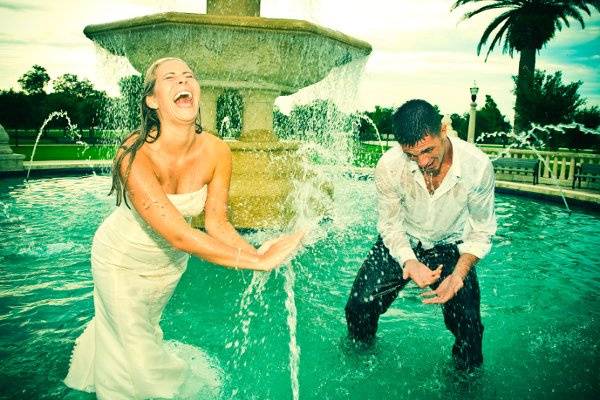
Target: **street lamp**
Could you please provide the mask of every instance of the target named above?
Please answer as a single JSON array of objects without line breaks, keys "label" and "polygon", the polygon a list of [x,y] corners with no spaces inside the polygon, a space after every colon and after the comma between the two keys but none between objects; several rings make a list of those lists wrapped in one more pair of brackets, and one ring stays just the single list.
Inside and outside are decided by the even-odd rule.
[{"label": "street lamp", "polygon": [[476,99],[479,89],[475,81],[473,85],[470,89],[471,97],[468,130],[468,134],[467,141],[474,144],[475,136],[476,111]]}]

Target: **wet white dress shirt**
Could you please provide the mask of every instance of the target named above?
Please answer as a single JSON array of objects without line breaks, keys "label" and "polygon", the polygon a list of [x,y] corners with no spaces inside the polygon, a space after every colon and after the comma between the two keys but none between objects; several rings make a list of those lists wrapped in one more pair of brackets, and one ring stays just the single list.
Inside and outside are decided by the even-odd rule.
[{"label": "wet white dress shirt", "polygon": [[375,170],[375,178],[378,200],[378,230],[391,255],[403,266],[407,260],[416,259],[413,249],[420,241],[425,250],[438,244],[462,241],[458,246],[460,254],[469,253],[481,259],[488,253],[491,247],[491,238],[496,232],[496,221],[494,209],[494,193],[495,179],[493,167],[487,155],[473,145],[455,137],[449,137],[454,154],[452,164],[440,185],[433,194],[429,193],[423,175],[415,162],[409,160],[399,145],[388,150],[380,159]]}]

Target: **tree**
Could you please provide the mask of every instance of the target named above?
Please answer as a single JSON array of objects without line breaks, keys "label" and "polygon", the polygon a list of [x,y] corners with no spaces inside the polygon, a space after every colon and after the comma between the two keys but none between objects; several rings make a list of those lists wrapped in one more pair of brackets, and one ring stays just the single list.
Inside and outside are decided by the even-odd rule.
[{"label": "tree", "polygon": [[[511,130],[511,126],[504,115],[499,110],[496,103],[490,95],[485,95],[485,104],[477,113],[475,134],[476,138],[485,133],[503,132],[507,133]],[[487,143],[495,142],[495,140],[485,139]]]},{"label": "tree", "polygon": [[66,73],[55,79],[52,83],[54,92],[58,93],[62,93],[81,99],[86,97],[94,92],[95,90],[92,84],[89,80],[85,79],[80,81],[78,77],[74,74]]},{"label": "tree", "polygon": [[308,104],[298,105],[293,107],[289,115],[285,119],[276,114],[278,124],[287,122],[287,126],[283,127],[279,126],[276,129],[280,138],[316,142],[326,146],[330,146],[337,142],[341,136],[345,136],[354,131],[355,124],[359,124],[356,120],[355,116],[344,113],[332,102],[328,100],[317,99]]},{"label": "tree", "polygon": [[290,122],[289,121],[289,116],[281,112],[277,106],[274,106],[273,115],[273,129],[276,136],[280,138],[284,138],[288,137],[287,132]]},{"label": "tree", "polygon": [[574,116],[574,120],[579,123],[583,124],[587,128],[594,129],[598,129],[600,126],[600,108],[597,106],[593,106],[588,108],[581,108],[576,111]]},{"label": "tree", "polygon": [[108,107],[108,97],[105,92],[96,90],[91,82],[87,79],[80,80],[75,74],[65,73],[52,82],[54,92],[48,99],[53,108],[59,108],[67,112],[72,122],[78,126],[80,130],[86,127],[91,129],[102,124],[103,114]]},{"label": "tree", "polygon": [[[49,78],[42,79],[45,73],[42,67],[34,66],[34,68],[19,81],[24,87],[24,92],[6,91],[0,91],[0,123],[7,127],[14,129],[33,129],[38,130],[51,113],[59,111],[65,111],[71,124],[78,126],[80,135],[84,128],[90,129],[90,140],[97,140],[93,135],[93,129],[101,125],[101,118],[104,118],[109,100],[105,92],[96,90],[88,80],[79,80],[75,74],[65,74],[54,81],[55,92],[48,94],[43,93],[43,82],[47,82]],[[53,118],[45,128],[61,128],[66,130],[68,126],[67,118]],[[71,141],[76,138],[67,135],[57,139],[64,141]],[[31,79],[36,75],[40,79]]]},{"label": "tree", "polygon": [[[565,124],[570,124],[574,122],[581,122],[584,126],[594,129],[600,118],[600,111],[597,107],[583,108],[586,101],[579,95],[579,88],[583,85],[581,81],[563,83],[561,71],[549,75],[544,71],[536,70],[532,91],[523,98],[525,115],[530,122],[543,127],[535,130],[535,134],[548,148],[555,149],[562,147],[567,147],[572,149],[585,148],[597,148],[599,135],[591,135],[578,128],[553,128],[552,125]],[[517,77],[513,77],[516,91]]]},{"label": "tree", "polygon": [[[585,103],[578,91],[583,82],[579,81],[563,84],[562,79],[562,73],[558,71],[551,75],[544,71],[536,70],[532,87],[528,94],[522,97],[522,101],[524,108],[522,114],[530,123],[522,127],[527,130],[532,122],[540,125],[550,125],[573,122],[577,109]],[[518,89],[518,77],[513,76],[513,80],[515,84],[515,93]]]},{"label": "tree", "polygon": [[39,128],[42,120],[41,113],[38,111],[40,102],[34,101],[33,96],[20,92],[16,92],[12,90],[6,91],[0,91],[0,122],[5,128],[16,129],[30,129]]},{"label": "tree", "polygon": [[468,136],[468,123],[469,115],[470,114],[466,113],[462,116],[456,113],[450,115],[452,123],[452,127],[457,133],[458,137],[466,141]]},{"label": "tree", "polygon": [[[499,110],[496,103],[490,95],[485,95],[485,102],[483,107],[478,110],[476,115],[475,136],[476,142],[484,133],[505,132],[510,132],[511,126],[506,117]],[[469,117],[469,113],[465,113],[461,116],[455,113],[450,116],[453,128],[461,139],[467,140]],[[494,137],[483,137],[483,143],[488,143],[507,144],[507,137],[503,136],[498,138]]]},{"label": "tree", "polygon": [[[575,112],[574,120],[589,129],[597,130],[600,126],[600,108],[596,106],[585,108],[581,108]],[[597,152],[600,151],[600,134],[583,133],[577,132],[573,139],[576,145],[572,148],[579,148],[592,149]]]},{"label": "tree", "polygon": [[[522,101],[524,96],[529,94],[533,86],[536,58],[536,53],[544,47],[554,36],[556,32],[562,30],[563,26],[570,27],[569,19],[574,19],[580,23],[582,28],[585,28],[583,13],[591,16],[591,6],[600,12],[600,0],[486,0],[484,5],[473,11],[465,13],[463,19],[468,19],[483,12],[491,10],[503,10],[501,14],[494,19],[484,31],[477,47],[478,56],[495,30],[495,35],[488,48],[486,59],[496,46],[503,46],[502,53],[507,53],[512,57],[515,51],[520,52],[519,68],[517,79],[515,110],[515,130],[519,132],[525,129],[529,121],[524,115],[526,108]],[[485,0],[457,0],[452,7],[452,10],[464,5],[483,2]]]},{"label": "tree", "polygon": [[94,90],[84,98],[83,98],[78,107],[78,120],[77,124],[80,126],[89,128],[91,136],[94,129],[101,126],[104,119],[104,114],[108,108],[109,99],[107,94],[103,91]]},{"label": "tree", "polygon": [[388,134],[392,134],[392,115],[395,109],[385,107],[375,106],[375,110],[370,112],[365,112],[360,116],[359,127],[359,138],[361,141],[372,140],[381,140],[373,126],[374,124],[380,135]]},{"label": "tree", "polygon": [[44,88],[50,80],[50,78],[45,68],[41,66],[36,64],[27,72],[18,79],[19,84],[25,93],[29,95],[35,95],[44,94]]}]

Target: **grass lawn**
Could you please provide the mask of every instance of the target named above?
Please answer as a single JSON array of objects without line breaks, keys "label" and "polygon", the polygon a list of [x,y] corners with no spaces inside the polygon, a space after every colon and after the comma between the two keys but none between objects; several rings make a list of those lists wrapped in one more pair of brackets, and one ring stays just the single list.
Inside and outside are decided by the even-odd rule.
[{"label": "grass lawn", "polygon": [[[84,146],[72,144],[38,144],[36,151],[34,161],[67,160],[97,160],[112,159],[115,153],[116,146],[110,145],[98,145]],[[356,147],[355,160],[354,165],[360,167],[374,167],[382,154],[382,148],[378,145],[374,145],[361,143]],[[33,147],[30,143],[26,145],[11,146],[14,153],[22,154],[26,156],[26,161],[30,160]],[[384,145],[384,151],[388,149]]]},{"label": "grass lawn", "polygon": [[[34,161],[67,160],[97,160],[112,159],[115,153],[116,146],[110,145],[101,145],[85,146],[69,144],[43,144],[37,146]],[[33,145],[10,146],[14,153],[22,154],[26,156],[26,161],[30,160],[33,149]]]}]

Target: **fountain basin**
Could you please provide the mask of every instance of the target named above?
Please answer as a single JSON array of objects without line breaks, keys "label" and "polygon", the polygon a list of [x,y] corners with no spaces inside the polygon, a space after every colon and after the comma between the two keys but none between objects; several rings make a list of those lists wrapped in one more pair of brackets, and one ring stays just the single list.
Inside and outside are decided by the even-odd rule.
[{"label": "fountain basin", "polygon": [[306,21],[287,19],[271,19],[254,16],[232,16],[171,12],[167,12],[103,24],[87,26],[83,31],[86,36],[113,54],[126,57],[137,71],[143,73],[152,62],[163,57],[178,57],[185,60],[198,77],[202,88],[201,103],[201,116],[203,127],[208,131],[217,132],[216,109],[217,100],[226,88],[240,91],[244,103],[242,134],[241,140],[256,141],[255,135],[271,141],[276,140],[272,133],[273,129],[272,113],[275,99],[281,95],[290,95],[302,88],[320,81],[333,69],[370,55],[372,48],[368,43]]},{"label": "fountain basin", "polygon": [[[490,254],[476,265],[481,285],[485,365],[484,373],[469,380],[453,371],[451,357],[452,338],[445,328],[439,307],[421,305],[420,290],[411,282],[380,320],[378,340],[372,351],[357,351],[347,346],[344,307],[356,274],[376,237],[377,214],[374,182],[342,177],[336,180],[335,223],[321,225],[327,233],[295,259],[298,342],[300,349],[300,400],[333,400],[398,398],[435,399],[442,393],[449,399],[594,398],[598,390],[600,310],[597,293],[600,289],[600,255],[596,250],[600,225],[599,215],[575,210],[570,216],[560,207],[519,197],[500,195],[495,199],[499,230]],[[0,398],[90,398],[67,389],[63,384],[73,343],[93,314],[93,285],[89,260],[91,240],[99,224],[114,207],[114,199],[106,196],[111,176],[88,176],[73,178],[34,179],[26,184],[17,179],[0,180],[0,238],[0,267],[2,271],[1,341],[3,356],[0,365]],[[225,374],[221,398],[291,399],[287,319],[283,272],[272,273],[260,296],[252,297],[248,309],[240,309],[240,300],[252,277],[252,272],[230,271],[193,258],[160,322],[166,340],[175,340],[201,348],[218,361]],[[244,343],[241,325],[250,318],[245,353],[235,343]],[[258,243],[275,235],[258,232],[248,238]]]}]

